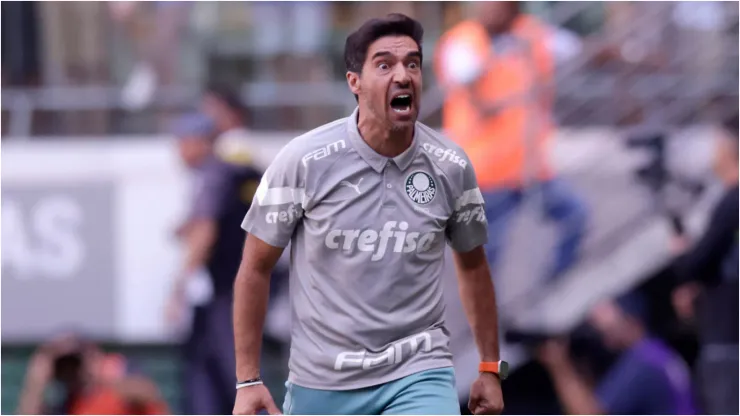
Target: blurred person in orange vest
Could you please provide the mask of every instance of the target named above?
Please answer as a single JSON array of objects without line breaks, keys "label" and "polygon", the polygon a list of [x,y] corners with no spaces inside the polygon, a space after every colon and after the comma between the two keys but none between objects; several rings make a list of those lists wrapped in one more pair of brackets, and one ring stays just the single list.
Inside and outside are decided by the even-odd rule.
[{"label": "blurred person in orange vest", "polygon": [[[66,334],[57,337],[39,347],[30,360],[19,401],[18,414],[69,414],[73,415],[94,414],[123,415],[145,415],[168,414],[170,409],[161,398],[157,386],[145,376],[133,372],[129,362],[121,354],[106,354],[92,343],[87,342],[72,334]],[[55,403],[50,403],[47,399],[50,388],[57,393]]]},{"label": "blurred person in orange vest", "polygon": [[460,144],[468,154],[475,169],[485,202],[486,215],[489,222],[489,242],[486,249],[489,262],[495,265],[502,246],[505,232],[513,214],[523,200],[526,191],[535,190],[540,195],[544,217],[559,224],[559,240],[553,263],[547,273],[548,278],[558,277],[575,263],[585,230],[587,218],[587,207],[554,173],[547,159],[548,144],[555,131],[552,119],[554,92],[554,69],[557,52],[578,47],[578,39],[564,39],[563,32],[557,32],[531,16],[521,13],[519,2],[485,2],[477,4],[477,20],[463,21],[447,32],[440,41],[435,64],[439,80],[447,94],[443,109],[443,126],[445,133]]}]

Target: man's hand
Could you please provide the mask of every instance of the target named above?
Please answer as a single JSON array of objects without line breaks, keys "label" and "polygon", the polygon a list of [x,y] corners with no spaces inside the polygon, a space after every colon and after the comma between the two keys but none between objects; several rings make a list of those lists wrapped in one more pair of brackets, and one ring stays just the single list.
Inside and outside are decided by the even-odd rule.
[{"label": "man's hand", "polygon": [[551,370],[559,365],[561,365],[569,359],[569,343],[567,339],[549,339],[537,348],[537,357],[541,364],[549,370]]},{"label": "man's hand", "polygon": [[244,388],[238,390],[233,411],[233,415],[256,415],[258,411],[266,410],[271,415],[278,415],[282,414],[278,407],[275,405],[274,401],[266,387],[263,385],[257,385]]},{"label": "man's hand", "polygon": [[691,246],[691,241],[685,236],[672,236],[670,243],[670,249],[671,253],[675,256],[679,256],[684,254]]},{"label": "man's hand", "polygon": [[54,377],[54,363],[58,357],[67,354],[72,353],[78,350],[79,345],[73,335],[61,335],[45,343],[36,350],[29,363],[26,373],[23,388],[20,394],[17,412],[17,414],[43,414],[44,392],[47,385]]},{"label": "man's hand", "polygon": [[468,408],[475,415],[479,415],[502,414],[504,406],[501,388],[500,380],[497,375],[490,373],[481,373],[471,387]]},{"label": "man's hand", "polygon": [[30,415],[43,414],[44,392],[46,387],[53,377],[53,370],[55,357],[47,346],[42,346],[32,357],[29,363],[26,373],[22,391],[20,392],[18,407],[15,414],[25,414]]},{"label": "man's hand", "polygon": [[173,327],[179,326],[184,316],[188,306],[186,300],[186,280],[180,277],[176,279],[165,309],[165,319],[167,324]]},{"label": "man's hand", "polygon": [[45,385],[53,376],[53,369],[55,360],[59,357],[64,355],[73,353],[78,351],[79,347],[78,341],[74,335],[65,334],[56,337],[45,343],[36,350],[29,363],[27,373],[28,381],[34,384],[38,384]]},{"label": "man's hand", "polygon": [[563,407],[565,414],[578,415],[597,415],[606,414],[594,391],[584,378],[577,373],[569,354],[569,341],[567,337],[548,339],[537,348],[537,358],[549,373],[559,400]]},{"label": "man's hand", "polygon": [[51,351],[42,347],[42,348],[33,355],[29,363],[26,376],[28,384],[35,387],[44,386],[50,381],[53,375],[53,369],[55,357],[54,353]]}]

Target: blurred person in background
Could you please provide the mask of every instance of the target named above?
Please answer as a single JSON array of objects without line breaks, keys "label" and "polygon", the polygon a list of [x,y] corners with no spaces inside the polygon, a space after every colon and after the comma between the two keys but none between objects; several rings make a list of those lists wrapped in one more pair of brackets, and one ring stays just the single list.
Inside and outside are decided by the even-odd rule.
[{"label": "blurred person in background", "polygon": [[568,343],[558,339],[549,340],[539,347],[538,358],[549,374],[560,402],[566,414],[695,414],[689,368],[676,352],[661,340],[651,335],[646,326],[649,306],[646,299],[636,293],[629,293],[618,298],[599,303],[591,312],[589,323],[599,334],[603,345],[618,356],[594,390],[584,375],[577,369],[569,353]]},{"label": "blurred person in background", "polygon": [[182,35],[188,21],[188,14],[192,3],[179,1],[157,1],[149,2],[127,1],[113,1],[108,3],[111,19],[121,26],[132,44],[137,62],[123,89],[122,96],[124,105],[131,110],[137,110],[146,107],[154,99],[156,91],[160,85],[171,85],[175,80]]},{"label": "blurred person in background", "polygon": [[[142,415],[169,414],[168,407],[160,396],[157,386],[145,376],[136,373],[128,361],[122,355],[105,353],[92,343],[86,341],[75,335],[68,334],[56,337],[39,347],[30,360],[19,402],[18,414],[100,414],[123,415],[129,414]],[[47,400],[50,387],[53,391],[55,399],[53,403]]]},{"label": "blurred person in background", "polygon": [[[693,321],[697,329],[700,346],[698,361],[698,380],[704,412],[710,414],[737,414],[739,405],[738,343],[740,323],[736,312],[740,309],[738,278],[738,214],[738,172],[740,168],[738,161],[738,115],[726,119],[715,149],[714,170],[724,187],[724,194],[711,214],[706,231],[696,243],[675,262],[674,267],[679,283],[673,294],[673,301],[678,318]],[[687,243],[679,239],[676,248],[686,247]]]},{"label": "blurred person in background", "polygon": [[[276,83],[299,83],[328,82],[332,75],[331,61],[326,59],[332,32],[332,9],[337,3],[320,1],[282,2],[281,1],[249,2],[251,22],[254,32],[259,34],[251,46],[257,54],[264,57],[262,70],[264,78]],[[297,106],[273,108],[265,117],[277,117],[283,129],[290,130],[294,129],[299,125],[315,125],[324,123],[331,117],[321,105]]]},{"label": "blurred person in background", "polygon": [[506,231],[516,210],[530,191],[538,196],[545,219],[556,222],[559,228],[559,240],[552,263],[545,276],[549,279],[559,276],[575,263],[586,228],[587,208],[579,197],[554,172],[547,159],[549,141],[555,131],[553,123],[554,69],[558,50],[569,55],[580,47],[572,42],[554,43],[556,32],[532,16],[522,13],[519,2],[484,2],[477,5],[477,20],[463,21],[447,32],[441,41],[436,66],[439,80],[447,94],[443,109],[443,129],[465,149],[475,169],[485,201],[485,209],[489,224],[489,241],[487,245],[487,257],[494,270],[503,247]]},{"label": "blurred person in background", "polygon": [[234,353],[231,315],[233,283],[240,261],[244,238],[240,225],[261,178],[261,173],[250,166],[220,159],[213,153],[214,142],[221,131],[207,116],[197,113],[182,117],[174,128],[182,161],[194,174],[190,211],[185,223],[178,232],[185,246],[185,259],[180,272],[176,277],[167,311],[171,325],[182,321],[189,303],[194,306],[190,332],[184,346],[185,361],[184,394],[186,414],[228,414],[233,406],[234,396]]},{"label": "blurred person in background", "polygon": [[251,165],[263,171],[268,167],[266,161],[272,157],[259,157],[261,152],[258,143],[252,142],[249,130],[247,129],[248,111],[238,95],[228,88],[220,85],[213,85],[208,88],[201,101],[200,107],[202,112],[215,122],[216,134],[214,152],[217,158],[236,165]]}]

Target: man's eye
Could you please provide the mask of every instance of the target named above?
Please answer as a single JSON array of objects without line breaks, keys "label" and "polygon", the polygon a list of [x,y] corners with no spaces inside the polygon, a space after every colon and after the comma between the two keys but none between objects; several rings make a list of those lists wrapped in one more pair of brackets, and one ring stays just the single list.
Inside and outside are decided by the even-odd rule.
[{"label": "man's eye", "polygon": [[418,63],[414,62],[412,62],[408,64],[409,68],[413,69],[417,69],[419,67]]},{"label": "man's eye", "polygon": [[378,68],[382,70],[386,70],[389,69],[389,65],[386,63],[380,63],[379,65],[378,63]]}]

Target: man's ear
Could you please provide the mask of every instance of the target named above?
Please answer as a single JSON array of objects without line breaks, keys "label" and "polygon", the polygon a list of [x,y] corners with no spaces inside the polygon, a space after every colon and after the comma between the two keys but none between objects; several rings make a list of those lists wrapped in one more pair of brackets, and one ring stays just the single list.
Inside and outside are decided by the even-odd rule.
[{"label": "man's ear", "polygon": [[347,72],[346,75],[348,85],[352,93],[359,96],[361,89],[360,74],[353,72]]}]

